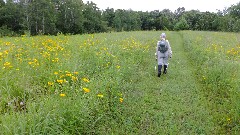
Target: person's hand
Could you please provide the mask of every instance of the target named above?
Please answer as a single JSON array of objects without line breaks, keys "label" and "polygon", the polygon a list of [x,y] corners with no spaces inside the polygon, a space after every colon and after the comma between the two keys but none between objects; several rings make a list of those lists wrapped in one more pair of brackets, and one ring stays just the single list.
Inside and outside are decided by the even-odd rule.
[{"label": "person's hand", "polygon": [[171,59],[172,57],[172,53],[169,53],[168,55]]}]

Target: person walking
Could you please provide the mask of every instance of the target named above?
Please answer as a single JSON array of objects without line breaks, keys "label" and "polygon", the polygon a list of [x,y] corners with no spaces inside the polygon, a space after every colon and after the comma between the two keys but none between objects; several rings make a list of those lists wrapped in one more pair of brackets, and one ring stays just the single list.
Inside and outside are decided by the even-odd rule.
[{"label": "person walking", "polygon": [[166,74],[167,72],[168,64],[168,60],[169,56],[171,59],[172,55],[172,52],[171,47],[169,42],[166,38],[166,34],[164,33],[163,32],[160,36],[160,41],[157,42],[156,52],[155,54],[157,59],[158,67],[158,75],[156,76],[160,77],[162,73],[161,71],[163,66],[164,69],[163,74]]}]

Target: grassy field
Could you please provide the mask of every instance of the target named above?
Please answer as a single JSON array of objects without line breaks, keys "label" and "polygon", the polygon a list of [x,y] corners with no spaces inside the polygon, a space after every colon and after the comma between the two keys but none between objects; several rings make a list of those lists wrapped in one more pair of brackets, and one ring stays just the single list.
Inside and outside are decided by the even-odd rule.
[{"label": "grassy field", "polygon": [[67,36],[62,35],[54,36],[46,36],[10,38],[6,37],[0,39],[0,112],[0,134],[6,135],[17,134],[121,134],[220,134],[240,134],[240,128],[240,78],[240,63],[240,34],[236,33],[202,32],[185,31],[177,32],[165,32],[173,50],[173,58],[169,60],[168,74],[157,78],[155,69],[156,63],[154,54],[157,41],[161,32],[157,31],[147,32],[128,32]]}]

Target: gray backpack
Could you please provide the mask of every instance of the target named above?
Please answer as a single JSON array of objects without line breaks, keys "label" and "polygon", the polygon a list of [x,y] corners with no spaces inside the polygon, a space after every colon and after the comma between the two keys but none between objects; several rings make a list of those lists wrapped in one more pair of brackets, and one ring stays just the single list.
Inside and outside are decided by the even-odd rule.
[{"label": "gray backpack", "polygon": [[162,52],[160,53],[165,53],[168,49],[166,40],[162,40],[158,42],[158,51]]}]

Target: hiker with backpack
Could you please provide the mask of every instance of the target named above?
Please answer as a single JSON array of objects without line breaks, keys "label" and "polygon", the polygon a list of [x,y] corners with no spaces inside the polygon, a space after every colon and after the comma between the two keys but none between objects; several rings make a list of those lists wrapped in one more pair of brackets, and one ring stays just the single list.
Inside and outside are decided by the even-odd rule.
[{"label": "hiker with backpack", "polygon": [[164,33],[162,33],[160,37],[160,41],[157,42],[157,44],[156,53],[155,53],[158,65],[158,77],[160,77],[162,72],[161,71],[163,66],[164,72],[163,70],[163,74],[166,74],[167,72],[168,64],[168,60],[169,56],[171,59],[172,55],[172,52],[171,47],[169,42],[166,38],[166,34]]}]

